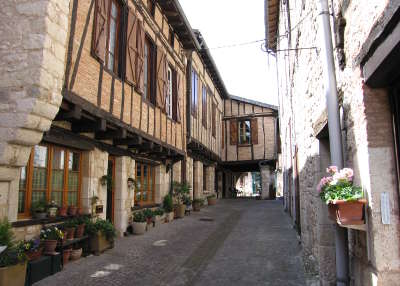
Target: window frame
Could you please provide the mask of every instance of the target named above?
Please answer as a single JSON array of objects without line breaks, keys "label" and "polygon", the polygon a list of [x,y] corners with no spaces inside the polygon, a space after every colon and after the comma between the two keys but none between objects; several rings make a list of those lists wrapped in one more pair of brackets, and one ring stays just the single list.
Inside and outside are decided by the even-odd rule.
[{"label": "window frame", "polygon": [[[139,165],[141,170],[140,183],[140,187],[134,191],[134,205],[144,206],[146,205],[150,205],[154,204],[155,200],[155,166],[144,162],[138,161],[135,165],[135,180],[137,180],[138,179],[137,174],[138,167]],[[147,168],[147,175],[146,179],[147,183],[147,191],[146,189],[147,197],[147,201],[143,200],[143,194],[144,192],[142,191],[144,179],[143,173],[144,169],[144,166],[148,167]],[[151,190],[152,196],[152,200],[149,200],[149,198],[148,194]],[[140,199],[136,200],[138,191],[139,193],[140,191]],[[150,178],[151,176],[152,178],[152,185],[149,184]],[[149,169],[150,171],[150,177],[149,174]],[[150,185],[151,189],[149,190]]]},{"label": "window frame", "polygon": [[[251,125],[251,120],[249,119],[240,119],[242,120],[238,120],[238,145],[246,146],[251,145]],[[247,139],[247,134],[245,134],[246,142],[242,142],[242,132],[241,123],[243,123],[244,121],[244,127],[246,127],[246,122],[250,123],[249,124],[249,132],[248,137]],[[243,131],[246,133],[246,130]]]},{"label": "window frame", "polygon": [[156,103],[156,80],[157,82],[156,73],[156,50],[154,41],[146,33],[144,44],[144,62],[143,66],[144,70],[144,80],[143,87],[144,85],[143,99],[153,105],[157,104]]},{"label": "window frame", "polygon": [[191,78],[192,85],[191,96],[191,114],[195,117],[197,117],[198,97],[198,76],[197,72],[193,69],[192,71]]},{"label": "window frame", "polygon": [[[46,171],[47,177],[45,195],[47,203],[51,201],[52,185],[51,187],[52,177],[53,154],[55,147],[64,151],[64,163],[62,196],[62,206],[68,207],[68,196],[69,190],[68,186],[69,160],[69,154],[74,152],[75,153],[79,153],[79,162],[78,164],[79,168],[77,198],[77,202],[76,206],[79,207],[81,206],[81,199],[82,177],[82,151],[76,149],[53,144],[43,143],[36,145],[37,146],[42,146],[47,148],[47,159],[46,157],[47,169]],[[26,166],[25,200],[24,205],[24,212],[18,212],[17,219],[26,219],[32,217],[31,211],[32,201],[32,185],[33,181],[34,161],[34,151],[35,147],[34,146],[31,150],[30,156]],[[18,193],[20,190],[18,188]],[[19,201],[19,195],[18,198]]]},{"label": "window frame", "polygon": [[[123,8],[119,0],[110,0],[107,18],[107,27],[106,48],[105,53],[104,68],[108,71],[116,75],[120,76],[120,52],[121,42],[120,44],[121,38],[121,16]],[[115,19],[115,32],[114,55],[114,61],[112,71],[109,67],[110,45],[111,36],[110,32],[111,28],[112,13],[112,9],[113,3],[117,8],[117,15]]]},{"label": "window frame", "polygon": [[166,105],[166,113],[168,117],[168,118],[173,119],[173,115],[174,111],[173,112],[174,106],[173,106],[174,86],[174,71],[172,67],[168,64],[167,67],[167,86]]}]

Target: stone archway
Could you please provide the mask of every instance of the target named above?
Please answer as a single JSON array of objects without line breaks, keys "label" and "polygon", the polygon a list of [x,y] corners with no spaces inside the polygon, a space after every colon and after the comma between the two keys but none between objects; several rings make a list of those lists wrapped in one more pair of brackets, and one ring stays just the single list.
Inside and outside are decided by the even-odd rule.
[{"label": "stone archway", "polygon": [[62,100],[61,92],[64,78],[69,16],[69,0],[46,0],[38,2],[24,1],[0,1],[0,33],[2,37],[2,43],[0,47],[0,106],[0,217],[8,216],[11,221],[16,220],[17,216],[17,204],[19,172],[20,167],[26,165],[32,147],[41,141],[44,132],[50,129],[51,123],[57,113]]}]

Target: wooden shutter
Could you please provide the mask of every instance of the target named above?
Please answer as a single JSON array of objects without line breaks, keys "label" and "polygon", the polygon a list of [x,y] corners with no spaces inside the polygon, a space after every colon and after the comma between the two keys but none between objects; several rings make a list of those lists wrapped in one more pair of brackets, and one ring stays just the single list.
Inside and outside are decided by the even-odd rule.
[{"label": "wooden shutter", "polygon": [[178,96],[177,91],[178,93],[177,84],[177,73],[175,70],[171,69],[172,73],[172,117],[176,122],[177,118],[177,104]]},{"label": "wooden shutter", "polygon": [[167,68],[166,53],[159,47],[158,46],[157,53],[157,88],[157,92],[156,101],[158,108],[159,106],[162,111],[165,111],[166,102],[167,84]]},{"label": "wooden shutter", "polygon": [[138,19],[133,11],[130,8],[128,13],[127,28],[127,32],[126,55],[126,71],[125,78],[126,76],[126,81],[136,86],[136,69],[138,57],[138,44],[137,46],[138,39],[137,34],[138,36]]},{"label": "wooden shutter", "polygon": [[177,97],[176,116],[176,120],[177,122],[181,122],[181,101],[183,97],[183,89],[182,78],[183,78],[179,72],[176,72],[177,84]]},{"label": "wooden shutter", "polygon": [[107,23],[108,15],[110,4],[110,0],[96,0],[95,5],[94,28],[93,33],[92,50],[95,57],[97,57],[103,64],[105,61],[106,48],[107,32]]},{"label": "wooden shutter", "polygon": [[138,92],[143,94],[144,90],[144,46],[145,38],[144,25],[142,21],[138,19],[137,28],[137,33],[136,44],[137,50],[136,65],[136,69],[135,76],[137,87]]},{"label": "wooden shutter", "polygon": [[222,121],[221,124],[221,147],[223,150],[225,146],[224,146],[225,130],[225,121]]},{"label": "wooden shutter", "polygon": [[251,143],[254,144],[258,144],[258,120],[257,118],[253,118],[252,120],[251,118]]},{"label": "wooden shutter", "polygon": [[238,137],[238,132],[237,127],[238,129],[237,122],[235,119],[231,119],[230,122],[230,145],[237,145]]}]

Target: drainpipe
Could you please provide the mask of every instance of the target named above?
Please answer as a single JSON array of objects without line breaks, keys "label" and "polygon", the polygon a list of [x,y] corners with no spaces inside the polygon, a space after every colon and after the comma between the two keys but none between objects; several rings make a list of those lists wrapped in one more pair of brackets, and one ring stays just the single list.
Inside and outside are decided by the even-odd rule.
[{"label": "drainpipe", "polygon": [[[322,35],[322,41],[321,50],[323,57],[324,81],[326,100],[328,115],[329,139],[330,145],[331,163],[340,169],[343,168],[343,161],[342,140],[340,122],[339,109],[336,78],[333,54],[333,48],[331,35],[330,16],[328,2],[328,0],[320,0],[319,3],[321,27],[323,28]],[[336,225],[335,237],[336,255],[336,272],[337,286],[345,286],[349,285],[349,271],[348,248],[348,236],[346,228],[342,228]]]}]

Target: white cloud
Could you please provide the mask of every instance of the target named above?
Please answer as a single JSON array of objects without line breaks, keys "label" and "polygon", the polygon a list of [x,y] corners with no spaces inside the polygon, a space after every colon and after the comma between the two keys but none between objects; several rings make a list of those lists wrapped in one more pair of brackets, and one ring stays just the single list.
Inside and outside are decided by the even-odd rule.
[{"label": "white cloud", "polygon": [[277,104],[275,58],[270,56],[271,67],[268,69],[268,54],[261,50],[261,43],[257,43],[249,45],[228,48],[214,49],[212,48],[223,46],[247,42],[264,39],[265,35],[264,20],[264,0],[258,0],[245,1],[211,0],[195,1],[191,0],[179,0],[192,27],[201,31],[215,61],[226,86],[228,90],[231,94],[272,104]]}]

